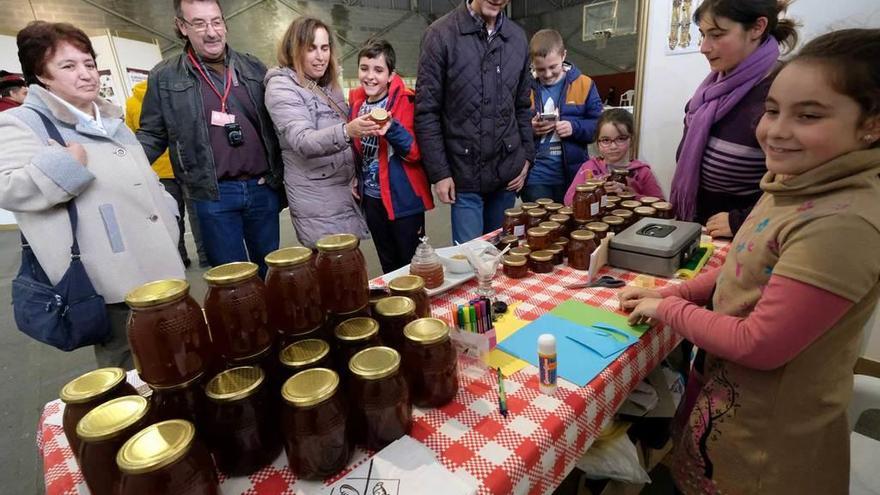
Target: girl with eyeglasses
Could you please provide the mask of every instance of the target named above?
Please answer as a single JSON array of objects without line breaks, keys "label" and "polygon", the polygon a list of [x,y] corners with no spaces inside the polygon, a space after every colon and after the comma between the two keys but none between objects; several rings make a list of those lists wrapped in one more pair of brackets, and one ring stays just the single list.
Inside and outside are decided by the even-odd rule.
[{"label": "girl with eyeglasses", "polygon": [[628,176],[626,186],[609,180],[605,188],[612,193],[628,190],[634,192],[638,197],[645,196],[664,197],[663,192],[649,165],[641,161],[630,159],[630,145],[634,136],[634,124],[632,115],[626,110],[618,108],[605,110],[598,120],[596,140],[600,156],[592,157],[582,164],[569,187],[564,201],[567,206],[572,204],[576,187],[590,178],[609,176],[615,170],[622,171]]}]

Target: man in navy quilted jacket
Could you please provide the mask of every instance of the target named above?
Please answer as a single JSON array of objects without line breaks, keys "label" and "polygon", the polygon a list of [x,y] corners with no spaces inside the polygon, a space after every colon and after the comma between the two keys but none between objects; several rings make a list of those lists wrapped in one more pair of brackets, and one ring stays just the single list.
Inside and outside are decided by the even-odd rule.
[{"label": "man in navy quilted jacket", "polygon": [[530,97],[531,79],[526,32],[503,14],[509,0],[464,0],[462,5],[433,23],[423,37],[417,78],[415,129],[427,175],[441,201],[452,204],[453,241],[464,242],[501,227],[505,209],[513,206],[516,194],[522,187],[534,157],[533,133],[531,123]]}]

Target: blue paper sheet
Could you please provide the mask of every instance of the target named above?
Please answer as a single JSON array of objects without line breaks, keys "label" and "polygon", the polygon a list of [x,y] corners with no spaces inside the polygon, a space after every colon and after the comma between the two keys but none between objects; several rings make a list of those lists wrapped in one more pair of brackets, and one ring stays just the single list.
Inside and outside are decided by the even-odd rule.
[{"label": "blue paper sheet", "polygon": [[588,383],[620,355],[629,346],[638,340],[634,337],[628,338],[609,332],[609,336],[597,335],[598,329],[583,326],[551,314],[545,314],[517,331],[497,345],[500,349],[538,367],[537,340],[541,334],[549,333],[556,337],[557,345],[557,375],[581,387]]}]

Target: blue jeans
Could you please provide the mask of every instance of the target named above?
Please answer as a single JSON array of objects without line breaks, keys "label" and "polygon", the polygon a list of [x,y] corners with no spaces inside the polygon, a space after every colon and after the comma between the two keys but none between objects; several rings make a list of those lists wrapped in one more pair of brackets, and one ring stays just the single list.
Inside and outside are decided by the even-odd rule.
[{"label": "blue jeans", "polygon": [[500,228],[503,221],[505,209],[513,207],[516,199],[515,192],[503,189],[487,194],[464,192],[456,192],[456,200],[451,206],[451,217],[453,241],[463,243]]},{"label": "blue jeans", "polygon": [[260,276],[264,278],[266,271],[265,256],[279,247],[279,194],[264,183],[260,184],[261,179],[229,180],[219,181],[219,199],[214,201],[193,201],[200,226],[201,234],[209,262],[213,266],[239,261],[252,261],[260,267]]},{"label": "blue jeans", "polygon": [[552,185],[534,184],[534,185],[525,185],[520,192],[523,202],[533,202],[540,198],[551,198],[554,202],[563,203],[565,194],[567,191],[567,186],[563,185]]}]

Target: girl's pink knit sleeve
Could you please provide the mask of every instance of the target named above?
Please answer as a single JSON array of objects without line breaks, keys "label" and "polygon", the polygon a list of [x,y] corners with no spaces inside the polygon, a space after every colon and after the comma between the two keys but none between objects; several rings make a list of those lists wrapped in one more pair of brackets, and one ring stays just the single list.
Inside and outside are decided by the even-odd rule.
[{"label": "girl's pink knit sleeve", "polygon": [[659,291],[662,297],[677,297],[696,304],[703,306],[707,305],[711,299],[721,267],[717,267],[709,270],[686,282],[680,284],[667,286]]}]

